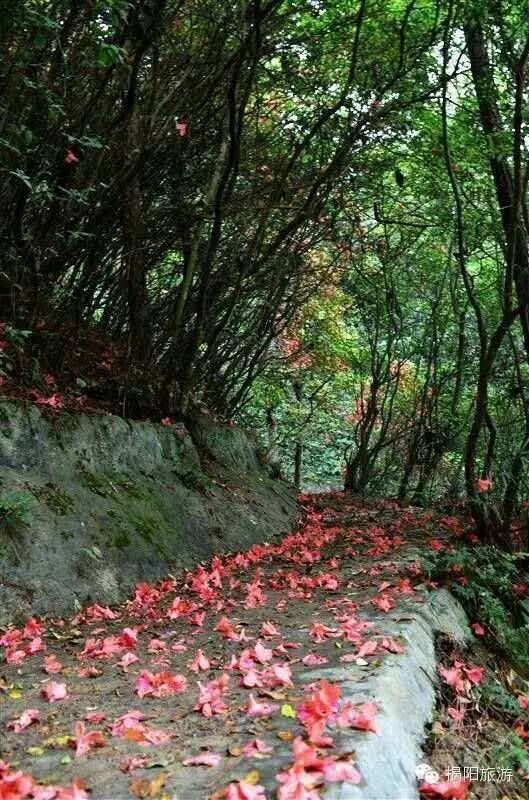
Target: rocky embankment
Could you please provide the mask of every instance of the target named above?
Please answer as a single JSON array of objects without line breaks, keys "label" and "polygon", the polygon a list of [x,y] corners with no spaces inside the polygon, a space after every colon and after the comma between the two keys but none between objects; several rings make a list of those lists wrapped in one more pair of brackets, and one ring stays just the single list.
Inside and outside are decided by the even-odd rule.
[{"label": "rocky embankment", "polygon": [[171,572],[176,574],[215,554],[247,547],[290,530],[299,512],[292,490],[281,481],[273,480],[259,460],[254,439],[241,430],[212,422],[207,416],[196,420],[191,431],[181,425],[165,425],[125,420],[115,416],[46,414],[36,407],[4,402],[0,403],[0,624],[35,614],[72,612],[90,602],[114,603],[122,600],[139,581],[153,581]]}]

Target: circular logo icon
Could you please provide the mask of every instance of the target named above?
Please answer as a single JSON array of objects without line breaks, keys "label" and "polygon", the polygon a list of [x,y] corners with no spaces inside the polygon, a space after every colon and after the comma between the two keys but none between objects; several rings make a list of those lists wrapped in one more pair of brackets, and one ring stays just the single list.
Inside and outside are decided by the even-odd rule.
[{"label": "circular logo icon", "polygon": [[415,769],[415,774],[418,779],[423,781],[428,784],[433,784],[439,782],[440,778],[439,774],[429,765],[425,763],[420,763]]}]

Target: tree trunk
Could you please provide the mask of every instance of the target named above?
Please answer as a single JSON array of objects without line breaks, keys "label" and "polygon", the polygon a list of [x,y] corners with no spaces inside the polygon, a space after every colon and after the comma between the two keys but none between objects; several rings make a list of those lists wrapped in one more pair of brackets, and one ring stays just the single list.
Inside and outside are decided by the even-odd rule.
[{"label": "tree trunk", "polygon": [[482,26],[478,23],[473,22],[465,25],[465,34],[475,90],[479,108],[482,129],[489,142],[490,154],[489,160],[506,243],[507,260],[512,262],[513,275],[518,303],[526,357],[529,361],[529,251],[528,232],[518,213],[515,182],[505,154],[504,131],[498,104],[498,91],[494,81],[493,72],[488,56],[486,39]]},{"label": "tree trunk", "polygon": [[[141,170],[136,169],[124,191],[122,206],[122,254],[128,312],[129,333],[128,340],[128,357],[129,367],[136,367],[144,365],[148,359],[150,347],[150,319],[146,281],[146,270],[144,250],[144,228],[141,183]],[[137,118],[133,115],[125,139],[124,145],[129,152],[136,152],[139,144],[139,132]]]},{"label": "tree trunk", "polygon": [[[295,444],[294,459],[294,483],[297,489],[301,489],[303,464],[303,441],[299,436]],[[302,399],[302,386],[299,381],[295,381],[293,385],[295,398],[300,403]]]}]

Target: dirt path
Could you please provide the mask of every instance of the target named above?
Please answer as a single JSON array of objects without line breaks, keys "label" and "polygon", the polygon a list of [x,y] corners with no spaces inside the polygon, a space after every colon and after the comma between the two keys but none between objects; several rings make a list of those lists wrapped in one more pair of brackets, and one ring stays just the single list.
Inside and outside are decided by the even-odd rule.
[{"label": "dirt path", "polygon": [[[117,609],[91,606],[71,620],[28,621],[26,628],[3,633],[5,662],[0,665],[0,707],[1,727],[0,798],[95,800],[141,797],[192,800],[223,798],[230,800],[316,800],[321,797],[372,798],[375,784],[380,796],[406,800],[416,795],[412,762],[423,729],[410,732],[411,743],[395,777],[385,738],[417,699],[403,697],[412,669],[406,660],[411,637],[425,636],[418,658],[432,658],[433,644],[426,634],[426,593],[416,554],[438,530],[430,518],[383,504],[362,507],[339,498],[307,501],[307,516],[300,530],[278,542],[255,546],[245,553],[217,558],[210,565],[197,567],[185,580],[138,586],[134,598]],[[419,664],[426,676],[421,690],[426,706],[432,703],[432,676]],[[429,709],[419,707],[414,725],[422,726]],[[380,777],[380,760],[388,762],[386,779]],[[401,777],[410,788],[397,789]],[[389,700],[376,695],[387,690]]]}]

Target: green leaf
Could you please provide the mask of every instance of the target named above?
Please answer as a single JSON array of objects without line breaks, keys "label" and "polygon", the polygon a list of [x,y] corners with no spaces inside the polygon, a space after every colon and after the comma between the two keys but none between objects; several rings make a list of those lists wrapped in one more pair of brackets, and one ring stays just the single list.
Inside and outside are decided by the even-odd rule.
[{"label": "green leaf", "polygon": [[24,173],[20,170],[15,170],[8,173],[16,177],[24,183],[31,192],[33,187],[29,176]]},{"label": "green leaf", "polygon": [[108,68],[124,62],[124,54],[123,50],[115,45],[109,44],[100,44],[96,57],[97,66],[101,68]]}]

